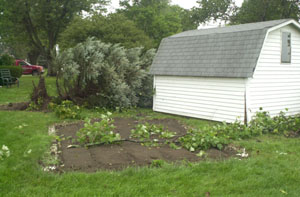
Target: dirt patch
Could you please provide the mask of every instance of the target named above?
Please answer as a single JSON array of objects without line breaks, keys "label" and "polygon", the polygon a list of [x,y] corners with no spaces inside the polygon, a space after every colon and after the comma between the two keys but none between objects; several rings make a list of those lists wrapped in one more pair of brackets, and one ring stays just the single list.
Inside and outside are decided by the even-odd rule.
[{"label": "dirt patch", "polygon": [[22,102],[18,103],[11,103],[4,105],[0,105],[0,110],[8,110],[12,111],[21,110],[21,111],[26,110],[29,105],[29,102]]},{"label": "dirt patch", "polygon": [[298,131],[296,132],[293,131],[289,132],[287,135],[286,133],[286,137],[293,138],[299,138],[300,136],[300,131]]},{"label": "dirt patch", "polygon": [[[59,170],[62,171],[75,171],[94,172],[100,169],[116,170],[120,170],[130,166],[149,166],[153,160],[164,160],[170,162],[175,162],[184,160],[186,161],[195,162],[205,159],[199,157],[195,154],[184,149],[175,150],[166,145],[159,147],[149,147],[143,146],[138,143],[130,142],[126,141],[118,144],[97,146],[86,149],[82,147],[76,148],[68,148],[69,145],[72,144],[72,140],[76,139],[76,132],[83,127],[83,122],[77,122],[77,123],[64,126],[56,126],[57,135],[63,136],[59,150],[60,154],[59,156],[63,164]],[[131,129],[135,128],[136,125],[140,123],[145,123],[145,121],[138,121],[133,119],[123,118],[115,118],[114,124],[116,127],[115,132],[119,132],[123,139],[129,138]],[[186,129],[177,120],[171,119],[159,119],[155,120],[147,120],[149,124],[163,125],[171,131],[177,133],[177,135],[182,135],[186,133]],[[237,152],[231,148],[226,148],[222,151],[215,149],[213,149],[206,151],[206,158],[219,159],[225,159],[236,155]]]}]

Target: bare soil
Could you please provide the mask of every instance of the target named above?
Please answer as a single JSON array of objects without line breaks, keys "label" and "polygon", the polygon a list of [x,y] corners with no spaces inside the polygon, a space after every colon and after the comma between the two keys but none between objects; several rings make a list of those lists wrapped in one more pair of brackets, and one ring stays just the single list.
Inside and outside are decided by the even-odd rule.
[{"label": "bare soil", "polygon": [[[94,172],[101,169],[108,170],[120,170],[132,166],[149,166],[153,160],[164,160],[168,162],[177,162],[184,161],[195,162],[205,159],[199,157],[195,154],[184,149],[175,150],[166,145],[159,147],[149,147],[143,146],[138,143],[130,142],[123,142],[119,144],[105,145],[88,148],[81,147],[77,148],[66,148],[72,144],[72,140],[76,139],[76,132],[83,127],[83,122],[79,122],[65,126],[56,126],[57,135],[63,136],[59,150],[60,155],[59,156],[63,164],[58,171],[75,171]],[[145,123],[145,121],[139,121],[127,118],[115,118],[115,123],[114,124],[116,127],[115,132],[120,133],[122,139],[128,139],[130,135],[130,131],[139,123]],[[149,124],[163,125],[170,131],[176,132],[179,135],[184,135],[187,129],[176,120],[172,119],[156,119],[154,120],[147,120]],[[236,155],[237,152],[231,148],[226,148],[222,151],[215,149],[213,149],[206,151],[206,158],[217,159],[225,159]]]},{"label": "bare soil", "polygon": [[26,110],[29,105],[29,102],[22,102],[18,103],[11,103],[4,105],[0,105],[0,110],[18,111],[21,111]]}]

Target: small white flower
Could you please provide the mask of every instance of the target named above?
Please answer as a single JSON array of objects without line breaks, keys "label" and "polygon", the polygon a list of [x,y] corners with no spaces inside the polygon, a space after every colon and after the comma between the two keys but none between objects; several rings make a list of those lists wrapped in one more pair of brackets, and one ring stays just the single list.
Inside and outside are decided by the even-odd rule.
[{"label": "small white flower", "polygon": [[7,151],[9,150],[7,146],[3,145],[2,148],[2,150]]},{"label": "small white flower", "polygon": [[33,151],[30,149],[26,152],[29,154]]}]

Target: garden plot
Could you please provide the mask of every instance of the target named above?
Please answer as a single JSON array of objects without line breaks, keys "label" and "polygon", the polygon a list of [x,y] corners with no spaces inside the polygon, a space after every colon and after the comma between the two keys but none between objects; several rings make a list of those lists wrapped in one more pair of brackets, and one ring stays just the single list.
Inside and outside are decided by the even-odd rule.
[{"label": "garden plot", "polygon": [[[149,166],[157,160],[163,160],[169,162],[178,162],[183,161],[196,162],[206,158],[217,159],[223,159],[237,155],[237,151],[234,147],[228,146],[221,151],[216,149],[207,150],[203,155],[199,156],[199,151],[191,152],[183,148],[171,148],[169,144],[165,143],[155,144],[140,143],[137,141],[131,140],[131,130],[136,128],[137,125],[145,124],[148,125],[155,125],[158,127],[163,127],[176,134],[167,140],[172,141],[176,141],[177,136],[182,136],[186,134],[186,128],[176,120],[172,119],[137,120],[126,118],[114,118],[114,132],[120,134],[122,141],[118,143],[97,145],[88,147],[76,146],[70,149],[70,145],[74,145],[78,139],[77,132],[85,126],[83,121],[62,126],[56,126],[56,135],[59,136],[59,146],[58,151],[61,164],[59,165],[58,170],[61,171],[75,171],[94,172],[101,169],[116,170],[120,170],[132,166]],[[150,139],[154,140],[157,136],[153,135]],[[128,141],[123,139],[129,139]]]}]

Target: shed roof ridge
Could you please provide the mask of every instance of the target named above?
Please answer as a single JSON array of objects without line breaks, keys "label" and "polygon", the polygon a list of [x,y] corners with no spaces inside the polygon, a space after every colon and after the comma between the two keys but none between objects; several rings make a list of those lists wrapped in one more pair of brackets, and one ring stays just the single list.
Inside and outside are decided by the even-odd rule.
[{"label": "shed roof ridge", "polygon": [[[234,25],[227,26],[223,27],[219,27],[204,29],[198,29],[185,31],[168,37],[166,38],[168,38],[189,37],[205,35],[223,34],[239,32],[252,31],[258,30],[267,29],[267,30],[271,28],[279,25],[284,23],[288,21],[295,20],[290,18],[288,19],[281,19],[277,20],[265,21],[249,23]],[[260,24],[267,24],[278,21],[277,22],[279,23],[275,24],[271,24],[260,28],[259,27],[252,29],[239,30],[237,29],[233,31],[226,32],[222,32],[221,30],[233,28],[243,27],[255,25],[256,26]],[[194,32],[197,33],[206,32],[207,30],[207,34],[191,35],[186,34]],[[220,32],[212,32],[210,31],[220,30]]]},{"label": "shed roof ridge", "polygon": [[[269,28],[270,30],[269,26],[268,28],[257,29],[249,30],[244,30],[232,32],[223,32],[213,33],[198,35],[191,35],[181,36],[175,37],[173,36],[167,37],[168,39],[171,38],[173,39],[187,37],[194,37],[201,36],[210,35],[225,34],[230,34],[238,32],[246,32],[253,31],[266,30],[266,33]],[[193,31],[198,31],[196,30],[190,30]]]}]

